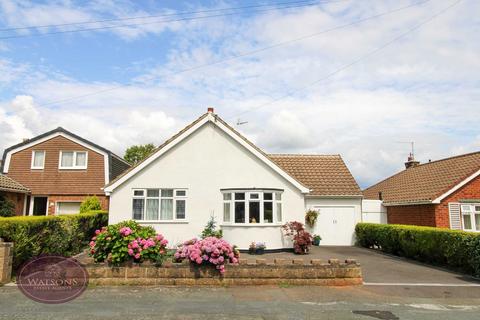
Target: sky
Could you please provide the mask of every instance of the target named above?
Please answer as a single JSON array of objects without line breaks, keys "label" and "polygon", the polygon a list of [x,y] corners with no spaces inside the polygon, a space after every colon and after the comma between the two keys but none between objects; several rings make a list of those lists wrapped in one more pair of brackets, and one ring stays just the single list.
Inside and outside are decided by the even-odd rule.
[{"label": "sky", "polygon": [[129,145],[151,143],[158,145],[213,106],[216,113],[268,153],[341,154],[362,189],[402,169],[414,140],[416,160],[425,162],[464,153],[480,151],[480,79],[480,0],[381,0],[179,1],[47,0],[43,1],[1,0],[0,5],[0,151],[21,141],[61,126],[122,156]]}]

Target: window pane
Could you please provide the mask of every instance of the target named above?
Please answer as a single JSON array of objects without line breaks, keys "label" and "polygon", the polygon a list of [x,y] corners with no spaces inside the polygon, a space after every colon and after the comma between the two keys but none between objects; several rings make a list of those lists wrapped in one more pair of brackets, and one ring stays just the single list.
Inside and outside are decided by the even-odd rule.
[{"label": "window pane", "polygon": [[260,203],[258,202],[249,202],[249,222],[252,223],[259,223],[260,221]]},{"label": "window pane", "polygon": [[173,199],[162,199],[161,202],[161,207],[160,220],[172,220],[173,218]]},{"label": "window pane", "polygon": [[471,216],[469,214],[467,215],[463,215],[464,229],[471,230],[472,228]]},{"label": "window pane", "polygon": [[264,202],[264,223],[272,223],[273,221],[273,203],[271,202]]},{"label": "window pane", "polygon": [[173,189],[162,189],[161,192],[161,196],[164,197],[173,197]]},{"label": "window pane", "polygon": [[35,151],[34,154],[34,159],[33,166],[36,167],[43,167],[44,165],[45,152],[43,151]]},{"label": "window pane", "polygon": [[185,219],[185,200],[176,200],[176,219]]},{"label": "window pane", "polygon": [[134,190],[134,196],[142,196],[144,195],[144,191],[142,190]]},{"label": "window pane", "polygon": [[468,212],[472,210],[470,210],[471,206],[469,205],[462,205],[461,207],[461,211],[464,212]]},{"label": "window pane", "polygon": [[273,194],[271,193],[264,193],[264,200],[272,200],[273,198],[272,199]]},{"label": "window pane", "polygon": [[235,223],[245,223],[245,203],[243,202],[235,202]]},{"label": "window pane", "polygon": [[223,195],[223,199],[226,200],[231,200],[231,193],[224,193]]},{"label": "window pane", "polygon": [[133,219],[136,220],[143,220],[144,203],[144,199],[133,199]]},{"label": "window pane", "polygon": [[235,193],[235,200],[244,200],[245,198],[245,193]]},{"label": "window pane", "polygon": [[475,219],[476,231],[480,231],[480,214],[475,214]]},{"label": "window pane", "polygon": [[228,201],[227,203],[224,203],[223,210],[223,221],[226,222],[230,222],[230,215],[231,205]]},{"label": "window pane", "polygon": [[147,197],[159,197],[159,190],[157,189],[147,189]]},{"label": "window pane", "polygon": [[278,192],[276,193],[275,194],[276,200],[282,200],[282,193]]},{"label": "window pane", "polygon": [[181,197],[186,196],[186,190],[177,190],[176,192],[176,196],[177,196]]},{"label": "window pane", "polygon": [[276,210],[277,222],[282,222],[282,207],[281,203],[276,203]]},{"label": "window pane", "polygon": [[158,220],[159,206],[159,200],[157,199],[147,199],[146,205],[147,203],[146,210],[146,220]]},{"label": "window pane", "polygon": [[475,206],[475,211],[480,212],[480,206],[475,205],[477,206]]},{"label": "window pane", "polygon": [[257,193],[251,193],[250,195],[250,199],[259,199],[259,194]]},{"label": "window pane", "polygon": [[77,152],[76,155],[76,166],[86,166],[86,152]]},{"label": "window pane", "polygon": [[73,157],[74,153],[72,152],[62,152],[61,165],[63,167],[73,167]]}]

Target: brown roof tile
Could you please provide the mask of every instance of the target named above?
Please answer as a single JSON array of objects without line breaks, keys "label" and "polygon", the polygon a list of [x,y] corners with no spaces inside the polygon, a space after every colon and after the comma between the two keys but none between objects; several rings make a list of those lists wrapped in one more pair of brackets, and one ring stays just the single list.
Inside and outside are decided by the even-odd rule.
[{"label": "brown roof tile", "polygon": [[30,190],[26,187],[7,176],[2,174],[0,174],[0,190],[5,191],[15,192],[28,193]]},{"label": "brown roof tile", "polygon": [[291,154],[272,154],[268,156],[291,176],[312,190],[308,195],[321,196],[356,196],[361,195],[361,191],[358,185],[340,155],[313,155]]},{"label": "brown roof tile", "polygon": [[419,165],[402,171],[364,190],[364,197],[367,199],[378,199],[381,191],[383,201],[387,204],[404,204],[415,202],[432,201],[455,186],[480,169],[480,152],[476,152],[443,159]]}]

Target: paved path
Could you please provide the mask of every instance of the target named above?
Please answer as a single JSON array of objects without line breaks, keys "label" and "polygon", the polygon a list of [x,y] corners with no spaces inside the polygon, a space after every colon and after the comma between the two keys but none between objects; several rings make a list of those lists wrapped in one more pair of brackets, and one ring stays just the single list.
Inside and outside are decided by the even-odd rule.
[{"label": "paved path", "polygon": [[349,258],[356,259],[361,265],[365,283],[382,284],[431,284],[439,284],[475,286],[480,286],[480,281],[477,281],[471,277],[446,270],[442,268],[438,268],[403,258],[387,255],[373,250],[356,247],[345,247],[323,246],[321,247],[312,247],[310,255],[300,256],[290,253],[271,253],[260,256],[256,256],[247,254],[242,254],[242,258],[246,258],[253,261],[257,258],[264,258],[272,261],[276,258],[283,258],[287,259],[300,258],[304,258],[306,261],[312,259],[322,259],[326,261],[331,258],[336,258],[342,260]]},{"label": "paved path", "polygon": [[446,288],[390,287],[370,287],[366,286],[350,287],[268,287],[264,286],[250,287],[210,288],[154,287],[150,288],[132,287],[89,288],[81,297],[68,303],[59,305],[46,305],[34,302],[24,297],[18,289],[11,287],[0,287],[0,319],[57,319],[68,320],[151,319],[330,319],[362,319],[366,320],[383,319],[387,320],[404,319],[440,320],[445,319],[477,319],[480,312],[480,288]]}]

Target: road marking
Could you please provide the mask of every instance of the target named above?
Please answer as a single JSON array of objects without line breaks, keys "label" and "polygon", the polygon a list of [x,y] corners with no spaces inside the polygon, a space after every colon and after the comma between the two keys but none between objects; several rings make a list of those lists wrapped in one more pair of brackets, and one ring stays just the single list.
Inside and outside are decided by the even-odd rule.
[{"label": "road marking", "polygon": [[442,287],[480,287],[480,283],[478,284],[471,283],[465,284],[442,283],[376,283],[364,282],[363,285],[370,286],[421,286]]}]

